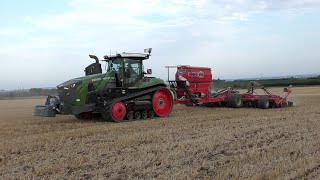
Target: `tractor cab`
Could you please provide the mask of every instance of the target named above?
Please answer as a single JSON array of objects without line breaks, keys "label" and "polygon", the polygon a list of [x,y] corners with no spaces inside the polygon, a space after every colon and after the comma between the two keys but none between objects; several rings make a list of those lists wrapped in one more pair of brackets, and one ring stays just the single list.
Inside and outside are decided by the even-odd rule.
[{"label": "tractor cab", "polygon": [[[125,53],[117,54],[113,56],[104,56],[104,61],[108,62],[108,65],[107,72],[113,72],[115,75],[116,83],[117,87],[130,87],[135,83],[144,77],[145,72],[143,70],[143,60],[149,59],[150,54],[151,52],[151,48],[147,49],[145,49],[144,53]],[[151,72],[149,69],[147,72]]]}]

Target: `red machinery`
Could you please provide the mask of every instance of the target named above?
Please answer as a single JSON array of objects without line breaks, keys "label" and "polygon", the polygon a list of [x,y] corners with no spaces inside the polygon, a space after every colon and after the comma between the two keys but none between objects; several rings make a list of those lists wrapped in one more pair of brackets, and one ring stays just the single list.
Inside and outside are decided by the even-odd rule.
[{"label": "red machinery", "polygon": [[[212,82],[212,77],[211,68],[205,67],[195,67],[184,65],[179,66],[165,66],[168,70],[168,80],[171,89],[174,95],[174,104],[197,105],[212,105],[227,106],[237,108],[244,106],[249,107],[258,107],[264,109],[277,107],[279,108],[285,106],[293,106],[293,102],[287,101],[287,98],[292,91],[292,87],[286,88],[285,89],[286,94],[284,98],[273,94],[257,82],[250,82],[248,90],[246,93],[242,94],[229,88],[224,89],[216,92],[212,92],[210,86]],[[175,80],[169,80],[169,74],[170,76],[169,68],[177,68],[175,76]],[[255,88],[261,88],[264,92],[264,94],[259,94],[255,92]]]},{"label": "red machinery", "polygon": [[[204,104],[207,105],[226,105],[237,108],[242,106],[241,95],[236,91],[234,91],[230,88],[225,89],[217,92],[212,92],[210,87],[212,80],[211,68],[203,67],[197,67],[187,66],[167,66],[168,70],[168,81],[173,92],[175,97],[175,104],[196,105]],[[169,80],[169,68],[177,68],[177,72],[175,73],[175,81]]]},{"label": "red machinery", "polygon": [[[247,107],[256,107],[264,109],[271,108],[280,108],[286,106],[293,106],[293,102],[289,101],[287,101],[287,97],[289,96],[292,91],[292,86],[287,87],[289,88],[284,88],[284,92],[286,93],[284,97],[279,96],[274,94],[269,91],[263,86],[257,82],[253,81],[252,80],[249,84],[248,90],[246,93],[242,94],[242,97],[243,105]],[[259,94],[255,92],[255,88],[256,89],[259,88],[263,90],[265,94]]]}]

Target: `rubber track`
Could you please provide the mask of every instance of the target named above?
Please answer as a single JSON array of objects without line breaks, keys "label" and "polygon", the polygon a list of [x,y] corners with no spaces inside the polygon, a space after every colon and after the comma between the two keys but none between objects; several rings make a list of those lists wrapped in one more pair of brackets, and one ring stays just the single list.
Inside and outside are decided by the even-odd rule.
[{"label": "rubber track", "polygon": [[107,102],[107,105],[104,105],[104,106],[101,111],[102,115],[104,120],[111,121],[113,121],[113,116],[112,118],[111,110],[113,103],[121,101],[125,101],[128,100],[141,96],[146,95],[152,92],[154,92],[160,89],[165,88],[167,88],[164,86],[159,86],[152,88],[135,93],[125,96],[114,99],[111,101]]},{"label": "rubber track", "polygon": [[102,119],[107,121],[109,122],[113,122],[113,120],[111,112],[111,107],[112,103],[108,103],[101,112],[102,118]]}]

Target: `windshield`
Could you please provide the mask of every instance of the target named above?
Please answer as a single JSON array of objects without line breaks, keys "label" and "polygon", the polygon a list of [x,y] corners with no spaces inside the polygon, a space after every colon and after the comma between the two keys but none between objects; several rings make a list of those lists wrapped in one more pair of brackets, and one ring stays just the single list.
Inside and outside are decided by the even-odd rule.
[{"label": "windshield", "polygon": [[141,75],[141,61],[140,61],[129,59],[126,58],[124,61],[125,69],[131,72],[131,74],[136,75]]},{"label": "windshield", "polygon": [[108,68],[107,71],[110,72],[115,72],[119,73],[121,69],[121,60],[119,59],[112,59],[114,60],[110,60],[108,64]]}]

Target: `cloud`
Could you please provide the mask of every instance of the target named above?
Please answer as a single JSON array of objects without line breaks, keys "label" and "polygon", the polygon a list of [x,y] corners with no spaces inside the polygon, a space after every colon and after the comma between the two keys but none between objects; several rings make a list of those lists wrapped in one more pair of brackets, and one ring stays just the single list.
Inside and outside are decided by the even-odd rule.
[{"label": "cloud", "polygon": [[[42,47],[63,46],[67,44],[74,44],[87,43],[91,40],[100,41],[98,40],[112,42],[111,46],[118,48],[118,47],[126,42],[133,41],[139,42],[150,41],[163,38],[164,40],[159,42],[162,46],[163,42],[172,43],[177,42],[179,33],[171,37],[172,32],[182,29],[186,29],[190,30],[190,36],[198,37],[202,34],[209,35],[209,39],[219,35],[221,38],[230,36],[230,33],[224,33],[222,29],[218,34],[208,33],[208,31],[217,32],[216,29],[227,27],[226,31],[230,31],[231,26],[234,21],[248,21],[253,15],[268,11],[281,10],[285,9],[314,7],[320,4],[320,2],[309,0],[304,1],[292,0],[277,1],[273,0],[265,1],[243,0],[218,0],[214,1],[208,0],[179,0],[175,1],[163,0],[124,0],[120,1],[116,0],[94,0],[90,1],[82,0],[72,0],[67,4],[68,8],[62,13],[45,15],[36,17],[27,16],[24,21],[36,30],[48,32],[44,35],[40,36],[32,34],[33,38],[26,43],[37,44]],[[233,32],[237,32],[236,28]],[[224,25],[229,23],[230,25]]]},{"label": "cloud", "polygon": [[[228,70],[229,64],[222,61],[230,61],[237,63],[235,59],[239,58],[236,53],[243,55],[243,59],[249,58],[237,51],[237,47],[230,47],[239,36],[248,41],[259,41],[269,43],[275,40],[279,40],[279,34],[268,34],[267,38],[265,34],[257,33],[252,29],[238,24],[247,23],[261,14],[268,13],[286,13],[295,15],[303,12],[303,10],[320,6],[320,1],[312,0],[284,0],[280,1],[272,0],[259,1],[255,0],[141,0],[69,0],[64,10],[52,11],[47,14],[32,15],[24,14],[25,19],[16,26],[0,28],[0,48],[0,55],[11,59],[36,60],[49,64],[53,73],[63,70],[52,64],[58,58],[63,58],[59,62],[68,61],[69,65],[76,62],[73,67],[77,73],[71,74],[68,77],[81,75],[83,67],[88,63],[87,54],[92,53],[102,56],[112,51],[141,51],[147,47],[154,47],[153,58],[146,64],[154,69],[155,76],[160,75],[165,65],[188,64],[193,64],[209,66],[213,64],[223,67],[219,73]],[[55,75],[59,81],[66,80],[64,74],[72,72],[66,69],[64,73]],[[81,58],[83,61],[72,61]],[[222,53],[226,54],[223,58]],[[233,51],[234,55],[229,52]]]},{"label": "cloud", "polygon": [[3,36],[17,36],[18,34],[22,34],[24,31],[22,29],[11,27],[2,27],[0,30],[0,37]]},{"label": "cloud", "polygon": [[[219,5],[213,5],[216,6],[212,13],[208,14],[210,6],[210,1],[200,0],[186,1],[188,0],[170,1],[143,0],[139,1],[128,0],[122,1],[106,1],[96,0],[92,1],[76,0],[72,0],[69,4],[69,10],[63,13],[39,17],[28,17],[24,20],[33,26],[45,31],[51,32],[50,37],[61,41],[60,45],[65,44],[64,39],[58,38],[63,34],[68,34],[68,39],[82,39],[83,44],[93,39],[99,42],[99,39],[114,43],[110,46],[116,47],[134,40],[134,45],[138,42],[146,43],[146,41],[151,41],[161,39],[165,39],[159,42],[163,45],[163,42],[172,43],[178,39],[179,33],[174,33],[178,30],[183,29],[195,29],[201,34],[206,31],[213,30],[210,24],[211,21],[221,19],[221,21],[242,19],[241,20],[247,19],[246,14],[233,13],[229,15],[222,13],[215,15],[215,9],[220,9]],[[47,41],[45,36],[42,41],[52,44],[58,44],[51,41]],[[56,39],[54,33],[58,34]]]},{"label": "cloud", "polygon": [[76,26],[80,26],[84,25],[88,26],[97,24],[116,25],[120,27],[123,26],[146,26],[151,27],[156,26],[160,26],[163,24],[159,24],[160,18],[156,23],[151,19],[146,21],[145,17],[155,15],[161,16],[163,13],[162,19],[165,23],[172,24],[172,19],[177,20],[182,20],[186,19],[178,14],[184,12],[188,6],[195,7],[200,7],[199,3],[196,3],[184,1],[178,1],[171,3],[164,3],[161,1],[152,1],[148,0],[134,1],[129,0],[120,2],[121,1],[102,1],[98,0],[92,1],[74,0],[69,3],[71,10],[62,14],[56,14],[41,18],[34,18],[28,17],[26,21],[39,27],[51,30],[58,30],[62,28],[68,29]]},{"label": "cloud", "polygon": [[320,5],[320,1],[318,0],[286,0],[278,1],[274,0],[264,1],[265,7],[265,9],[270,10],[275,10],[292,9],[310,8],[313,8]]},{"label": "cloud", "polygon": [[[297,0],[287,0],[279,1],[271,0],[267,1],[245,0],[218,0],[214,1],[208,0],[178,0],[174,1],[164,0],[121,0],[123,1],[113,0],[106,1],[100,0],[94,0],[90,1],[80,0],[71,0],[68,4],[68,10],[59,14],[51,14],[38,17],[26,17],[25,21],[36,27],[52,31],[74,31],[72,32],[83,31],[99,31],[100,28],[110,28],[114,31],[128,30],[132,33],[132,30],[144,33],[156,31],[157,29],[181,27],[190,27],[200,20],[208,20],[221,22],[234,21],[241,21],[248,20],[252,15],[266,11],[306,8],[319,6],[320,2],[315,0],[307,0],[303,1]],[[209,24],[203,24],[206,26]]]}]

